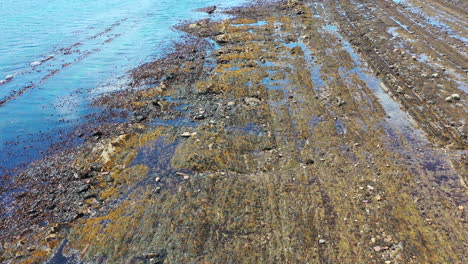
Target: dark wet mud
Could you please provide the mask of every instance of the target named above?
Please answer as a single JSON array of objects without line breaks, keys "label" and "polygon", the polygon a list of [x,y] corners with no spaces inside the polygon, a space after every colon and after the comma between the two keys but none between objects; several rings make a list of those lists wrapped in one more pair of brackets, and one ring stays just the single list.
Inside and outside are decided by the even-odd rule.
[{"label": "dark wet mud", "polygon": [[[467,10],[463,3],[437,1],[290,1],[262,3],[225,11],[233,17],[222,21],[206,20],[180,25],[179,29],[191,34],[168,56],[135,69],[131,74],[132,84],[127,90],[105,95],[95,101],[95,105],[128,113],[125,119],[96,126],[82,133],[82,144],[37,162],[14,179],[17,189],[0,212],[1,262],[10,263],[466,263],[468,232],[466,218],[467,201],[466,66],[466,44],[459,36],[464,36]],[[447,26],[440,28],[428,19],[432,15]],[[211,7],[205,11],[221,12]]]}]

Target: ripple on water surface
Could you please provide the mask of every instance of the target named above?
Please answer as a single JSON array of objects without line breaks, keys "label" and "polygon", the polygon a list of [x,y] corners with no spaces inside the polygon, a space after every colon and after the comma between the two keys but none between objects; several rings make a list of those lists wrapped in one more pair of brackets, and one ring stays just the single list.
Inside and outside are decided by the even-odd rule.
[{"label": "ripple on water surface", "polygon": [[[117,77],[140,64],[165,53],[172,47],[172,41],[184,34],[171,28],[184,20],[192,20],[206,18],[208,14],[191,10],[216,4],[220,8],[244,4],[242,0],[234,0],[221,2],[214,0],[186,0],[180,1],[158,0],[57,0],[53,1],[45,0],[1,0],[0,5],[0,27],[2,31],[0,42],[0,103],[0,142],[0,164],[7,168],[17,167],[20,162],[28,162],[36,158],[54,142],[53,137],[57,129],[67,130],[83,121],[83,116],[99,110],[90,108],[89,103],[94,95],[110,90],[122,88],[127,83]],[[118,85],[100,85],[114,79]],[[74,99],[72,104],[61,103],[68,98]],[[223,15],[215,13],[214,18],[222,18]],[[50,138],[45,142],[40,142],[44,138]],[[31,142],[35,137],[39,142]],[[31,153],[30,149],[34,149],[35,154]],[[12,144],[4,145],[7,141]]]}]

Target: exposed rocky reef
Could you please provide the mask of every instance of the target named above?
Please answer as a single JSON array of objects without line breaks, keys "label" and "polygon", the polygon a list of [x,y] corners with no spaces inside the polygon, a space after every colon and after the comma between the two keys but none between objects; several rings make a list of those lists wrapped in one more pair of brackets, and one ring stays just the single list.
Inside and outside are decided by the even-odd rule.
[{"label": "exposed rocky reef", "polygon": [[[174,52],[156,61],[145,64],[131,72],[132,81],[127,89],[102,96],[95,101],[95,106],[127,114],[120,122],[105,122],[75,132],[85,143],[36,162],[16,178],[14,184],[23,188],[11,195],[11,204],[0,209],[0,263],[387,263],[466,263],[468,230],[466,220],[467,192],[466,75],[466,44],[428,23],[422,13],[414,13],[398,1],[291,1],[263,2],[223,11],[232,17],[224,20],[204,20],[181,25],[177,28],[191,34],[175,46]],[[466,24],[466,7],[461,2],[430,1],[407,1],[427,11],[434,7]],[[213,6],[203,12],[222,12]],[[454,31],[467,32],[452,25]]]}]

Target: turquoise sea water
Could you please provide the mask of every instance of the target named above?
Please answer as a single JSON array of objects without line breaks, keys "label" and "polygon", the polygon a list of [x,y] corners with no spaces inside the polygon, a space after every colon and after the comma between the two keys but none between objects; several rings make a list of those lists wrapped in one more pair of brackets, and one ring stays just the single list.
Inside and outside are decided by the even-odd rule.
[{"label": "turquoise sea water", "polygon": [[59,140],[59,131],[68,131],[84,120],[83,116],[93,111],[89,106],[89,102],[96,94],[119,86],[119,79],[129,70],[166,52],[182,34],[172,28],[182,20],[193,20],[209,17],[204,13],[191,11],[194,9],[214,5],[221,8],[240,5],[245,1],[237,0],[78,0],[0,0],[0,175],[8,169],[38,158],[53,143]]}]

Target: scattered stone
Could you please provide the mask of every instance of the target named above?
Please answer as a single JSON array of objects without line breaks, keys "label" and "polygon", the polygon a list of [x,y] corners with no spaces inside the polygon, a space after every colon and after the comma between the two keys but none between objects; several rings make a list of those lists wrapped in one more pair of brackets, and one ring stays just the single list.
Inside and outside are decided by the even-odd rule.
[{"label": "scattered stone", "polygon": [[44,239],[47,241],[53,240],[57,238],[57,235],[55,234],[50,234]]},{"label": "scattered stone", "polygon": [[15,77],[12,75],[7,75],[5,78],[6,81],[9,81],[13,79]]},{"label": "scattered stone", "polygon": [[461,100],[461,98],[459,94],[453,94],[451,95],[446,98],[445,99],[446,102],[453,102],[455,100]]},{"label": "scattered stone", "polygon": [[215,37],[214,38],[215,41],[221,44],[227,43],[229,40],[229,36],[226,34],[221,34]]},{"label": "scattered stone", "polygon": [[326,240],[324,239],[320,239],[319,242],[321,244],[325,244],[326,242]]},{"label": "scattered stone", "polygon": [[381,201],[382,199],[381,195],[376,195],[375,198],[377,201]]},{"label": "scattered stone", "polygon": [[460,205],[459,207],[458,205],[458,209],[462,211],[464,210],[464,206]]},{"label": "scattered stone", "polygon": [[145,254],[145,258],[147,259],[151,259],[158,258],[160,257],[160,253],[156,252],[151,252],[153,253],[149,253]]},{"label": "scattered stone", "polygon": [[249,98],[245,98],[244,101],[248,104],[252,106],[255,106],[261,103],[261,100],[258,99],[253,97],[247,97]]},{"label": "scattered stone", "polygon": [[183,176],[184,180],[186,180],[190,179],[190,175],[180,172],[176,172],[176,175]]},{"label": "scattered stone", "polygon": [[87,185],[83,185],[79,187],[78,186],[77,193],[81,193],[86,192],[89,188],[89,186]]},{"label": "scattered stone", "polygon": [[137,122],[141,122],[145,120],[147,118],[145,116],[141,115],[137,115],[135,119],[136,119]]},{"label": "scattered stone", "polygon": [[373,191],[374,189],[375,188],[369,185],[367,185],[368,190]]},{"label": "scattered stone", "polygon": [[380,246],[376,246],[372,248],[377,252],[379,252],[383,250],[384,249]]},{"label": "scattered stone", "polygon": [[192,133],[190,132],[185,132],[181,134],[181,137],[186,137],[187,138],[192,136]]},{"label": "scattered stone", "polygon": [[227,103],[227,106],[231,107],[235,105],[235,102],[231,101]]},{"label": "scattered stone", "polygon": [[201,114],[196,116],[195,115],[194,120],[202,120],[206,118],[205,115]]},{"label": "scattered stone", "polygon": [[451,97],[455,100],[460,100],[461,98],[459,94],[452,94]]},{"label": "scattered stone", "polygon": [[162,181],[161,180],[161,178],[160,177],[156,177],[155,181],[158,182]]},{"label": "scattered stone", "polygon": [[415,62],[417,59],[417,57],[416,56],[412,56],[412,58]]}]

